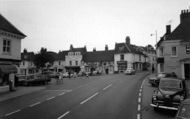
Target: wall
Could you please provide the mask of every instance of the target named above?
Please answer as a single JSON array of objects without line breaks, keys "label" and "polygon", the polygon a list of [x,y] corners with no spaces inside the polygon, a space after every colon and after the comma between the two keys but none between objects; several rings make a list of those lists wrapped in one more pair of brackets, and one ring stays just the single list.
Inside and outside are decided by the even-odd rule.
[{"label": "wall", "polygon": [[[13,37],[9,37],[0,35],[0,58],[12,59],[19,60],[21,59],[21,39],[17,39]],[[3,40],[4,38],[9,39],[10,39],[11,43],[11,54],[10,55],[6,55],[2,54],[3,52]]]}]

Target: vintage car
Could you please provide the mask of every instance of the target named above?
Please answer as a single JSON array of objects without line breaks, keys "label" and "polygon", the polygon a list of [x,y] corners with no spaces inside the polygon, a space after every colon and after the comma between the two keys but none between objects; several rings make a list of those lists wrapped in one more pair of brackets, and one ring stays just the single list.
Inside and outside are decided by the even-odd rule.
[{"label": "vintage car", "polygon": [[135,74],[135,70],[132,68],[127,68],[125,72],[123,72],[127,75],[130,75]]},{"label": "vintage car", "polygon": [[190,99],[187,99],[183,101],[180,105],[178,109],[177,116],[176,114],[176,119],[190,119]]},{"label": "vintage car", "polygon": [[150,105],[155,108],[153,109],[156,110],[159,108],[164,109],[174,110],[178,110],[178,106],[180,105],[181,101],[183,101],[185,99],[186,95],[186,89],[184,80],[182,80],[175,78],[161,78],[160,81],[158,88],[155,90],[154,91],[152,98],[152,103]]},{"label": "vintage car", "polygon": [[177,78],[176,74],[174,73],[158,73],[157,75],[153,77],[149,77],[149,80],[148,80],[151,85],[155,87],[158,87],[160,79],[166,77],[164,78],[168,77]]}]

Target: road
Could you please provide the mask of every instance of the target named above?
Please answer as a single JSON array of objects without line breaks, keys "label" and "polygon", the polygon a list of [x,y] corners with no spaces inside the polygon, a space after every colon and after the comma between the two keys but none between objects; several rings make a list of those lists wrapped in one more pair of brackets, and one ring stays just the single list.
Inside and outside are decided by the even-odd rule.
[{"label": "road", "polygon": [[44,90],[40,90],[40,91],[18,97],[1,102],[0,103],[0,114],[1,118],[6,119],[127,119],[125,118],[132,119],[137,119],[137,114],[138,96],[139,88],[146,73],[142,72],[135,75],[131,75],[117,74],[110,75],[96,76],[72,79],[66,79],[62,82],[58,82],[57,84],[47,86]]}]

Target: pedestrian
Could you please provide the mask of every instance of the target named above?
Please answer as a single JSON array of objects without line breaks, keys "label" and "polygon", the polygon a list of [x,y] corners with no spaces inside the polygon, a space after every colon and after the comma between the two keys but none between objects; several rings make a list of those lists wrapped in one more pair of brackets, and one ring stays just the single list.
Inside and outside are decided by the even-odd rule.
[{"label": "pedestrian", "polygon": [[70,70],[68,73],[69,75],[69,80],[71,76],[71,74]]}]

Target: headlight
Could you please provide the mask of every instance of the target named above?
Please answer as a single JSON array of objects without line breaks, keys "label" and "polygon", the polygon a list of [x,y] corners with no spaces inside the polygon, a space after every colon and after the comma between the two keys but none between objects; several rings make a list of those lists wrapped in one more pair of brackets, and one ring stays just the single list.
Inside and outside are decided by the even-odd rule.
[{"label": "headlight", "polygon": [[185,98],[183,96],[177,95],[175,96],[174,96],[173,100],[177,101],[181,101]]}]

